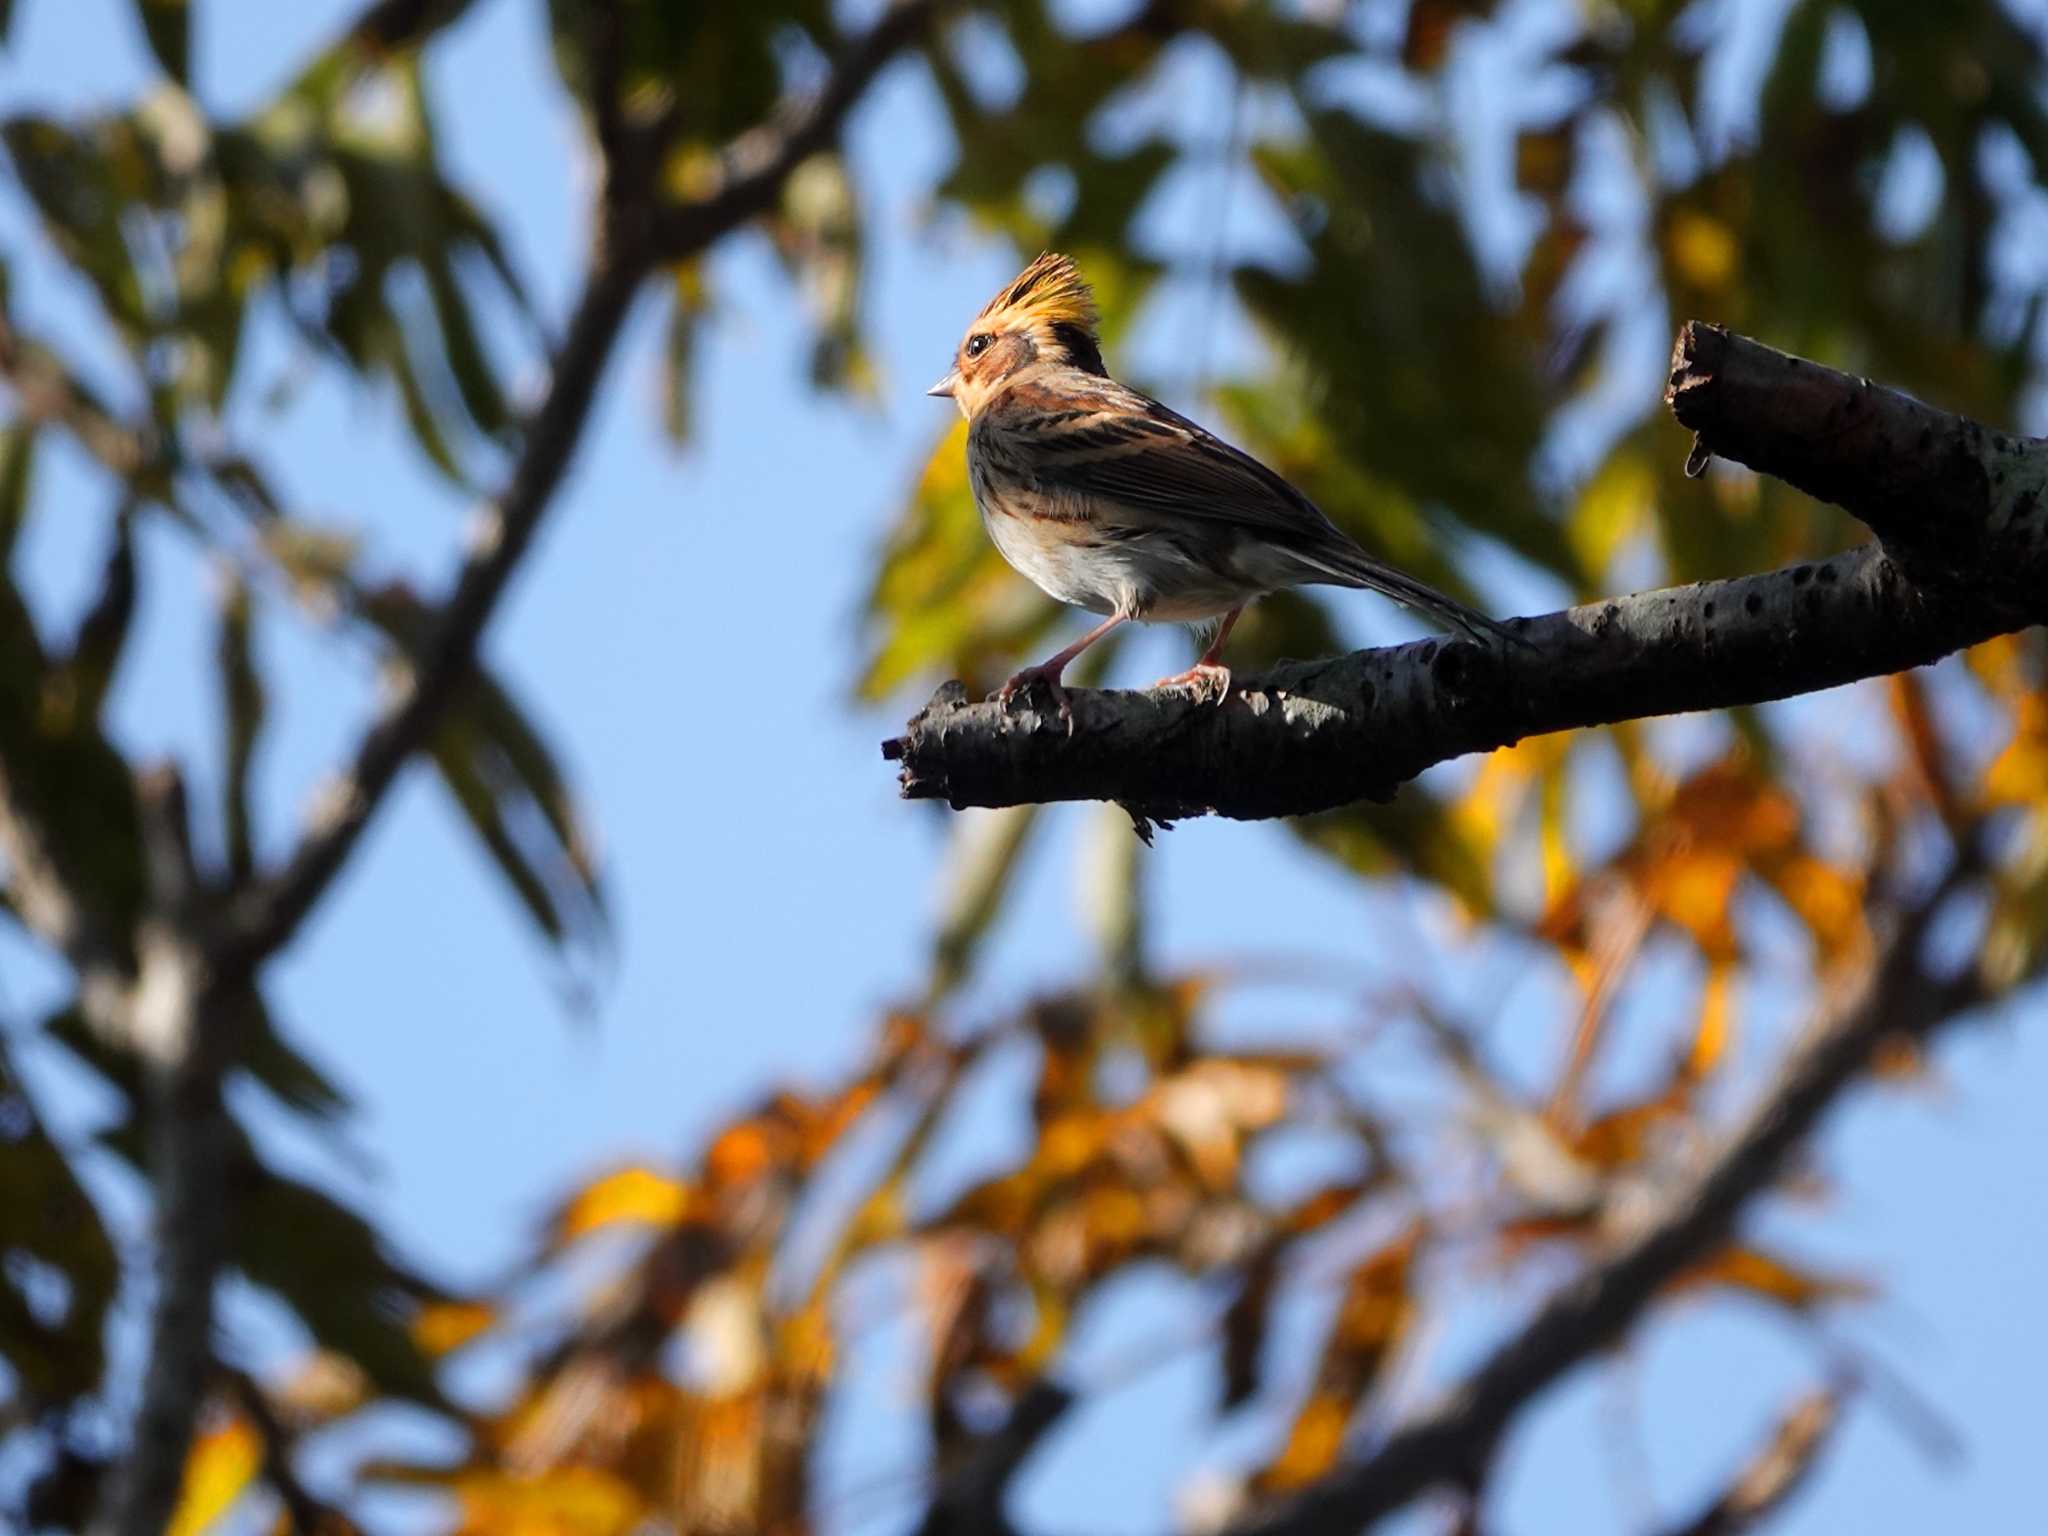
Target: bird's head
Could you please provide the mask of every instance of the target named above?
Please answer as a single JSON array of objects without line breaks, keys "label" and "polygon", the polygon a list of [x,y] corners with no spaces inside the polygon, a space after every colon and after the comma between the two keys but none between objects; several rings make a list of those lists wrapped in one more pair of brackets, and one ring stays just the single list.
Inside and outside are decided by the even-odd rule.
[{"label": "bird's head", "polygon": [[927,393],[952,398],[971,421],[998,391],[1025,370],[1043,366],[1076,368],[1101,376],[1105,371],[1097,338],[1098,317],[1090,287],[1069,257],[1048,252],[1039,257],[991,299],[967,330],[949,372]]}]

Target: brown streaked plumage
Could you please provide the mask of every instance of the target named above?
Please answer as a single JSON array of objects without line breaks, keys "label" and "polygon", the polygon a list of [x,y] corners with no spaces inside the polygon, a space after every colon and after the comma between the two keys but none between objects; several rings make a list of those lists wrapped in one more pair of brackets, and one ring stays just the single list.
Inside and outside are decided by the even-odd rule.
[{"label": "brown streaked plumage", "polygon": [[1229,670],[1219,661],[1223,643],[1246,604],[1267,593],[1309,583],[1374,589],[1478,640],[1519,639],[1499,623],[1371,557],[1280,475],[1166,406],[1111,379],[1101,359],[1093,294],[1070,258],[1047,252],[990,300],[969,328],[950,371],[929,393],[952,398],[968,421],[969,480],[986,527],[1006,561],[1053,597],[1107,617],[1079,641],[1004,683],[999,699],[1043,682],[1065,710],[1060,674],[1087,646],[1126,620],[1222,621],[1196,666],[1162,684],[1193,684],[1229,696]]}]

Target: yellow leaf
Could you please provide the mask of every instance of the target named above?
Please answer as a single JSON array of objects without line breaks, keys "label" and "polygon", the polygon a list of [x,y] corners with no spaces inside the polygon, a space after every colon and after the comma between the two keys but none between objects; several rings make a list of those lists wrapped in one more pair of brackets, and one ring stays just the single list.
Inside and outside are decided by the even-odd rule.
[{"label": "yellow leaf", "polygon": [[1726,224],[1697,210],[1679,209],[1672,217],[1665,232],[1665,249],[1670,266],[1682,279],[1700,290],[1716,291],[1726,288],[1734,277],[1740,254],[1738,243]]},{"label": "yellow leaf", "polygon": [[437,1357],[454,1352],[490,1328],[496,1320],[496,1310],[488,1304],[473,1302],[443,1302],[424,1305],[413,1318],[411,1329],[415,1343],[428,1355]]},{"label": "yellow leaf", "polygon": [[604,1227],[622,1223],[658,1226],[674,1225],[684,1219],[692,1210],[692,1192],[687,1185],[643,1166],[631,1166],[602,1177],[579,1192],[568,1204],[557,1220],[557,1241],[570,1243]]},{"label": "yellow leaf", "polygon": [[196,1438],[187,1460],[180,1498],[167,1529],[167,1536],[200,1536],[234,1506],[260,1469],[263,1454],[261,1441],[253,1426],[237,1418]]},{"label": "yellow leaf", "polygon": [[1641,453],[1618,453],[1609,458],[1581,492],[1571,512],[1567,531],[1573,546],[1587,572],[1606,573],[1626,542],[1645,525],[1655,503],[1656,483],[1653,468]]}]

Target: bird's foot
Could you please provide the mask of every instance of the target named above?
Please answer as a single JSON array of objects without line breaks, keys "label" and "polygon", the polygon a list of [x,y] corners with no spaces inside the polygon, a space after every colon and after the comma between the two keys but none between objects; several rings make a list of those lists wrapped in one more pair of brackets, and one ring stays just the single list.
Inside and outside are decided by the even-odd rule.
[{"label": "bird's foot", "polygon": [[1022,669],[1000,686],[991,698],[1007,710],[1019,694],[1026,694],[1035,687],[1043,687],[1050,695],[1062,720],[1071,734],[1073,728],[1071,703],[1061,681],[1063,667],[1042,664]]},{"label": "bird's foot", "polygon": [[1213,693],[1215,702],[1219,707],[1226,702],[1230,694],[1232,683],[1231,668],[1218,663],[1201,660],[1182,673],[1162,679],[1152,686],[1156,688],[1186,688],[1200,698]]}]

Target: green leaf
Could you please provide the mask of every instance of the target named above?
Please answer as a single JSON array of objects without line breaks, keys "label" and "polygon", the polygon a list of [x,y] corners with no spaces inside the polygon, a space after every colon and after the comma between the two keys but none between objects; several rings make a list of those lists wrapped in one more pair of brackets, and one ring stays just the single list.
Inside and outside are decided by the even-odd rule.
[{"label": "green leaf", "polygon": [[119,1285],[119,1264],[97,1208],[78,1180],[70,1157],[47,1133],[26,1091],[0,1056],[0,1253],[21,1253],[52,1267],[66,1282],[62,1298],[53,1297],[10,1267],[0,1277],[0,1353],[29,1400],[43,1406],[68,1403],[97,1390],[104,1365],[103,1338],[107,1314]]},{"label": "green leaf", "polygon": [[122,656],[135,612],[137,578],[131,513],[125,509],[115,517],[110,548],[103,570],[99,592],[81,622],[65,667],[69,686],[74,692],[74,708],[87,718],[96,718]]},{"label": "green leaf", "polygon": [[455,277],[451,262],[437,252],[422,260],[421,269],[425,278],[445,362],[471,423],[483,435],[502,442],[510,435],[512,419],[496,374],[482,346],[469,299]]},{"label": "green leaf", "polygon": [[[431,744],[432,757],[458,807],[516,897],[545,936],[566,953],[580,950],[584,958],[596,958],[608,943],[607,903],[590,836],[551,750],[508,691],[484,669],[477,668]],[[405,654],[415,651],[424,636],[428,615],[420,601],[405,588],[390,586],[366,597],[363,611]]]},{"label": "green leaf", "polygon": [[17,421],[0,429],[0,569],[7,564],[28,512],[37,440],[36,428],[25,422]]},{"label": "green leaf", "polygon": [[189,84],[190,14],[188,0],[136,0],[139,18],[152,51],[162,68],[181,85]]},{"label": "green leaf", "polygon": [[694,262],[677,266],[672,272],[669,316],[664,342],[663,393],[663,428],[672,442],[680,446],[689,436],[692,418],[692,381],[698,332],[711,304],[702,264]]},{"label": "green leaf", "polygon": [[265,1289],[298,1315],[318,1343],[358,1365],[380,1393],[434,1408],[446,1407],[431,1364],[412,1337],[408,1322],[421,1306],[444,1299],[443,1291],[393,1257],[369,1221],[322,1191],[264,1167],[238,1133],[229,1253],[234,1266],[253,1284]]}]

